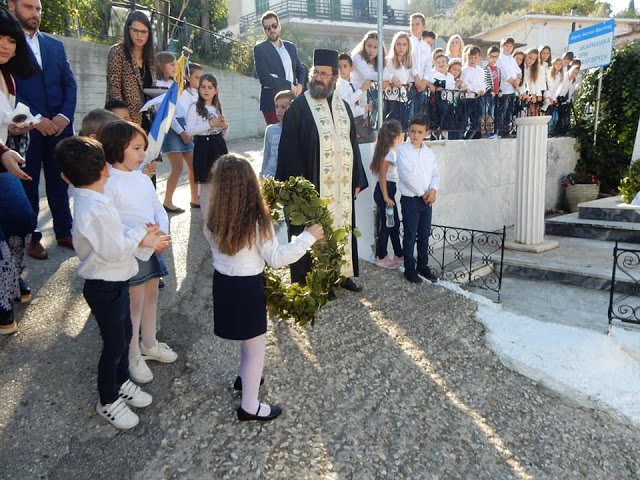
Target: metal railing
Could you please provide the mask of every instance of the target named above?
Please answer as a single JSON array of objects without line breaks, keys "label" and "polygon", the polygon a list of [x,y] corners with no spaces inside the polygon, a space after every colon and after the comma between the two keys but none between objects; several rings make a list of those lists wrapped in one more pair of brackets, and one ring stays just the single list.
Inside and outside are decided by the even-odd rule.
[{"label": "metal railing", "polygon": [[429,245],[430,269],[436,273],[440,279],[450,281],[465,286],[473,287],[492,291],[497,293],[497,302],[500,302],[503,268],[504,246],[506,234],[506,226],[502,230],[492,231],[484,231],[437,225],[432,225]]},{"label": "metal railing", "polygon": [[640,324],[640,249],[621,248],[616,241],[613,253],[613,263],[608,314],[610,331],[613,319],[629,323]]},{"label": "metal railing", "polygon": [[[429,118],[429,128],[433,139],[468,139],[497,136],[506,137],[515,135],[516,130],[514,119],[529,115],[529,103],[516,96],[487,96],[478,97],[473,93],[456,90],[441,89],[434,92],[430,91],[418,92],[413,86],[405,85],[401,87],[386,88],[383,94],[384,104],[384,119],[398,119],[406,132],[409,120],[415,113],[424,113]],[[546,113],[552,115],[549,131],[549,136],[565,136],[571,121],[571,103],[565,101],[551,107]],[[378,129],[378,95],[377,84],[373,84],[367,92],[367,102],[371,107],[368,117],[371,127]]]},{"label": "metal railing", "polygon": [[[328,1],[324,2],[311,0],[290,0],[271,5],[268,9],[276,12],[281,20],[299,17],[314,19],[362,23],[374,25],[378,22],[377,8],[364,2],[362,6],[353,4],[342,5]],[[409,25],[410,12],[387,7],[383,12],[383,16],[385,25]],[[242,34],[254,28],[260,26],[260,18],[263,12],[255,12],[241,17],[239,27]]]}]

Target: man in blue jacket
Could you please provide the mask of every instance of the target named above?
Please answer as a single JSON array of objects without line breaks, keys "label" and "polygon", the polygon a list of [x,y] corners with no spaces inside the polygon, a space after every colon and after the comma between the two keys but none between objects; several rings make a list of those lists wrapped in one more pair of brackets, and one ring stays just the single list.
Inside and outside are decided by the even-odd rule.
[{"label": "man in blue jacket", "polygon": [[275,115],[275,108],[274,97],[281,90],[291,90],[296,97],[302,93],[306,75],[305,69],[298,56],[296,48],[292,43],[280,39],[281,25],[277,14],[272,11],[267,11],[262,15],[261,24],[268,38],[254,47],[254,56],[255,68],[261,85],[260,108],[268,125],[280,122]]},{"label": "man in blue jacket", "polygon": [[[42,9],[40,0],[9,0],[8,5],[22,26],[32,54],[40,67],[40,73],[28,79],[16,78],[17,100],[25,104],[30,108],[32,115],[41,115],[41,121],[30,133],[30,144],[27,151],[25,171],[34,181],[22,181],[25,191],[34,211],[39,213],[39,202],[38,187],[41,169],[44,171],[47,198],[53,219],[54,232],[59,245],[73,249],[71,234],[72,220],[69,205],[67,185],[60,177],[60,171],[53,159],[53,150],[60,140],[73,135],[72,122],[76,105],[76,84],[62,42],[39,31]],[[39,259],[46,259],[48,254],[41,242],[41,232],[35,231],[27,251],[30,256]]]}]

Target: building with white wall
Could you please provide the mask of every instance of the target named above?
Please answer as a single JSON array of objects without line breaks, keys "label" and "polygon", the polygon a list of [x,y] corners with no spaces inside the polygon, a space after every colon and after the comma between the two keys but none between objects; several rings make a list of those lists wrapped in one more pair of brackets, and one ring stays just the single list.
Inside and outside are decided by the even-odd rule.
[{"label": "building with white wall", "polygon": [[[529,13],[517,19],[505,23],[485,32],[473,36],[473,38],[499,43],[502,37],[512,37],[519,44],[523,44],[522,49],[536,48],[542,45],[550,45],[553,59],[567,51],[569,34],[573,31],[610,20],[610,18],[567,16],[560,16],[543,14]],[[615,36],[628,33],[635,29],[640,28],[640,19],[616,18]]]},{"label": "building with white wall", "polygon": [[[267,10],[275,10],[286,30],[287,25],[300,29],[308,33],[312,40],[317,40],[321,45],[329,38],[338,38],[345,43],[354,46],[363,37],[366,32],[377,28],[377,0],[237,0],[228,3],[228,30],[241,41],[251,38],[264,39],[259,17]],[[383,13],[385,38],[387,43],[397,31],[409,30],[409,12],[408,0],[386,0],[387,7]]]}]

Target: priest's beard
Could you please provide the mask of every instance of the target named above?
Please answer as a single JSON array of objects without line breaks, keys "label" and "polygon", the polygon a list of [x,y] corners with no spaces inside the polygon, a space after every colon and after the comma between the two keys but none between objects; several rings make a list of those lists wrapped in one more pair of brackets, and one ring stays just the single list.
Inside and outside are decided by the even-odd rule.
[{"label": "priest's beard", "polygon": [[332,95],[335,89],[336,80],[332,80],[326,87],[323,82],[319,80],[314,80],[309,85],[309,91],[312,98],[316,99],[327,98]]}]

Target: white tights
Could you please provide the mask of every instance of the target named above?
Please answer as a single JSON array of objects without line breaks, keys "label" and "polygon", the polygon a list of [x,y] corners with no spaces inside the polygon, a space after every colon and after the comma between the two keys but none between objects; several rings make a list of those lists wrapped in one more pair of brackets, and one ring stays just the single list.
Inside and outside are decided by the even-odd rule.
[{"label": "white tights", "polygon": [[242,381],[242,409],[251,414],[257,414],[263,416],[269,415],[270,411],[270,407],[264,404],[260,404],[258,400],[258,393],[263,370],[266,340],[265,333],[256,337],[241,342],[240,353],[240,366],[238,374]]},{"label": "white tights", "polygon": [[129,288],[132,329],[132,336],[129,353],[129,358],[132,358],[140,354],[139,339],[140,326],[142,325],[142,342],[146,348],[152,348],[156,342],[156,330],[158,290],[159,278],[154,278],[141,285],[134,286]]}]

